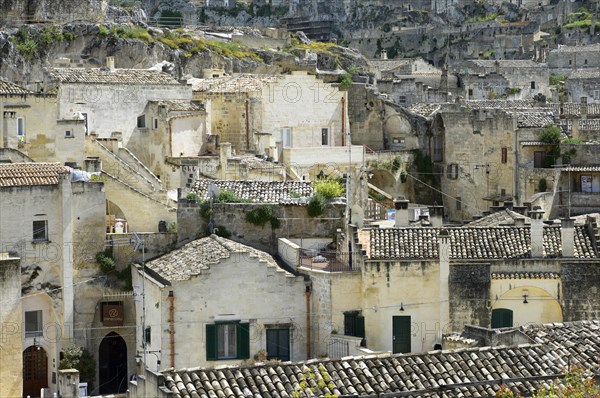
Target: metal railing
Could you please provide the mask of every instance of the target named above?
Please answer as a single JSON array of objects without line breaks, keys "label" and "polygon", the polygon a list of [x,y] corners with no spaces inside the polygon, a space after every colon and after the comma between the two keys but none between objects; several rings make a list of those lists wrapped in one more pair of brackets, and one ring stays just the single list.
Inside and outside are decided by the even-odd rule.
[{"label": "metal railing", "polygon": [[350,257],[347,252],[339,254],[331,251],[305,250],[302,250],[300,254],[300,262],[299,267],[306,269],[328,272],[360,272],[360,268],[355,264],[350,264]]}]

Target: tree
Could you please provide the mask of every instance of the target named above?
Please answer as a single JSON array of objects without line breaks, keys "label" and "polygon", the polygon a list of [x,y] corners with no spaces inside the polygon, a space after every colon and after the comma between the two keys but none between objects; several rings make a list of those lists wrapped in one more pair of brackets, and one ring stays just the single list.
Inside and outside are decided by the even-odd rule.
[{"label": "tree", "polygon": [[96,369],[95,361],[91,353],[83,347],[72,346],[65,349],[63,358],[59,364],[59,369],[77,369],[80,374],[80,381],[88,383],[88,391],[92,391],[94,388],[94,384]]}]

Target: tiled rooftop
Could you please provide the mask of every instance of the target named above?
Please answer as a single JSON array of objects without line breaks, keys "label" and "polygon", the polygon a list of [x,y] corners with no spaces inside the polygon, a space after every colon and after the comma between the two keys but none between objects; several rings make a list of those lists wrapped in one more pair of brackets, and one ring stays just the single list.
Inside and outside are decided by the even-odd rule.
[{"label": "tiled rooftop", "polygon": [[467,106],[473,109],[502,109],[515,110],[519,109],[528,110],[535,107],[537,103],[532,100],[482,100],[480,101],[466,101]]},{"label": "tiled rooftop", "polygon": [[31,94],[32,92],[11,82],[0,79],[0,95],[16,95]]},{"label": "tiled rooftop", "polygon": [[[562,114],[566,116],[577,116],[581,115],[581,110],[582,106],[578,103],[564,103],[562,104],[552,104],[549,106],[553,109],[554,114],[559,116]],[[587,110],[587,117],[600,117],[600,104],[588,104],[584,106]]]},{"label": "tiled rooftop", "polygon": [[45,185],[58,185],[61,175],[71,172],[69,168],[58,163],[10,163],[4,164],[0,163],[0,187],[28,186]]},{"label": "tiled rooftop", "polygon": [[188,112],[201,111],[205,110],[204,104],[198,101],[180,100],[162,100],[160,101],[155,101],[159,104],[157,105],[166,107],[169,111],[178,112]]},{"label": "tiled rooftop", "polygon": [[278,268],[278,265],[272,257],[266,253],[236,242],[213,235],[212,236],[199,239],[189,243],[158,258],[146,263],[147,268],[157,273],[163,278],[170,282],[175,281],[188,280],[193,277],[200,275],[203,271],[207,270],[213,265],[217,264],[222,260],[238,253],[248,253],[250,256],[255,257],[260,261]]},{"label": "tiled rooftop", "polygon": [[416,103],[405,107],[412,112],[425,117],[429,116],[440,108],[441,104],[431,103]]},{"label": "tiled rooftop", "polygon": [[192,90],[195,92],[222,93],[246,93],[258,91],[282,78],[282,76],[276,75],[246,74],[238,74],[231,76],[225,76],[217,78],[198,79],[194,78],[187,81],[192,84]]},{"label": "tiled rooftop", "polygon": [[569,75],[568,80],[577,79],[599,79],[600,77],[600,68],[587,68],[585,69],[579,69],[575,70]]},{"label": "tiled rooftop", "polygon": [[495,272],[491,274],[491,279],[560,279],[560,273],[550,272]]},{"label": "tiled rooftop", "polygon": [[[457,227],[447,229],[450,235],[450,259],[489,259],[526,258],[531,257],[530,227]],[[436,228],[390,228],[386,229],[370,229],[370,250],[367,254],[371,260],[385,260],[434,259],[439,257],[439,249],[437,237],[442,229]],[[593,258],[597,257],[586,229],[577,225],[575,229],[574,256],[580,258]],[[560,227],[544,227],[544,257],[557,257],[561,255],[561,240]]]},{"label": "tiled rooftop", "polygon": [[577,46],[559,45],[557,49],[551,50],[551,52],[573,52],[577,53],[586,52],[593,52],[600,51],[600,44],[596,43],[598,44],[589,44],[581,46]]},{"label": "tiled rooftop", "polygon": [[552,112],[546,111],[544,112],[517,112],[517,123],[519,128],[534,127],[542,128],[554,123],[554,118]]},{"label": "tiled rooftop", "polygon": [[180,83],[169,74],[153,70],[131,69],[121,69],[93,68],[89,69],[83,68],[56,68],[49,71],[50,77],[54,80],[64,83],[108,84],[141,85],[180,85]]},{"label": "tiled rooftop", "polygon": [[488,68],[493,68],[498,64],[500,68],[521,67],[526,67],[530,68],[535,67],[539,67],[541,65],[531,60],[471,60],[472,63],[478,66]]},{"label": "tiled rooftop", "polygon": [[529,224],[531,220],[529,217],[526,217],[521,214],[508,209],[504,209],[493,213],[476,220],[475,220],[467,224],[467,226],[472,227],[484,227],[499,226],[514,225],[516,219],[523,218],[525,219],[525,223]]},{"label": "tiled rooftop", "polygon": [[585,166],[572,166],[566,167],[561,169],[561,172],[600,172],[600,165],[587,165]]},{"label": "tiled rooftop", "polygon": [[[250,366],[226,366],[215,369],[205,369],[173,370],[165,372],[165,387],[177,397],[204,398],[215,397],[232,398],[250,397],[287,398],[298,392],[298,397],[323,396],[330,393],[339,396],[363,396],[397,392],[415,392],[409,397],[494,397],[500,383],[468,385],[472,383],[504,379],[502,383],[509,386],[515,391],[528,392],[541,386],[543,382],[531,381],[512,383],[508,379],[558,375],[564,373],[568,366],[576,363],[589,369],[597,370],[600,351],[600,326],[597,321],[568,324],[533,326],[522,330],[539,344],[526,344],[513,347],[489,347],[439,351],[420,354],[388,354],[359,357],[349,357],[338,360],[324,359],[293,363],[269,363]],[[303,379],[308,384],[306,389],[301,388],[300,383]],[[302,376],[309,372],[314,374],[314,378]],[[444,387],[443,394],[439,387]]]},{"label": "tiled rooftop", "polygon": [[248,200],[259,203],[278,203],[282,204],[295,203],[297,198],[304,198],[312,196],[313,192],[312,186],[309,182],[297,181],[255,181],[251,180],[235,181],[215,180],[201,179],[196,182],[194,189],[202,199],[209,199],[208,191],[208,185],[211,183],[215,184],[220,190],[227,190],[231,191],[239,197]]},{"label": "tiled rooftop", "polygon": [[585,131],[600,131],[600,119],[581,119],[578,121],[579,125],[579,129]]}]

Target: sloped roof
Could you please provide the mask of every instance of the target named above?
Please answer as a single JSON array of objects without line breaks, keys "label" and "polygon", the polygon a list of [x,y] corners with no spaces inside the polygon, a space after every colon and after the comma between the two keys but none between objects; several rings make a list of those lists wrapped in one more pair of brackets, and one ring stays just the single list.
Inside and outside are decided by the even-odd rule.
[{"label": "sloped roof", "polygon": [[295,203],[299,197],[310,197],[313,193],[313,189],[310,182],[298,181],[262,181],[244,180],[234,181],[220,180],[198,179],[195,185],[194,189],[203,200],[209,199],[208,190],[208,185],[212,183],[220,190],[227,190],[232,192],[237,196],[243,199],[258,203],[278,203],[282,204]]},{"label": "sloped roof", "polygon": [[192,84],[192,90],[195,92],[220,93],[246,93],[259,91],[265,86],[267,86],[281,79],[283,76],[279,75],[245,74],[238,74],[231,76],[225,76],[217,78],[198,79],[194,78],[187,81]]},{"label": "sloped roof", "polygon": [[[530,227],[457,227],[444,229],[450,233],[450,259],[486,259],[527,258],[531,257]],[[377,228],[369,229],[370,235],[370,240],[368,257],[373,260],[398,260],[421,259],[434,259],[439,257],[439,249],[437,237],[442,229],[438,228]],[[574,256],[580,258],[593,258],[597,257],[589,236],[584,227],[575,226]],[[544,227],[544,257],[557,257],[561,255],[561,240],[560,227]]]},{"label": "sloped roof", "polygon": [[542,128],[554,123],[554,117],[552,112],[547,111],[543,112],[517,112],[517,124],[519,128],[533,127],[538,128]]},{"label": "sloped roof", "polygon": [[70,173],[69,168],[58,163],[0,163],[0,187],[30,186],[49,185],[56,185],[60,182],[61,175]]},{"label": "sloped roof", "polygon": [[480,67],[491,68],[496,66],[496,62],[501,68],[514,67],[525,67],[529,68],[536,67],[540,67],[541,65],[531,60],[485,60],[478,59],[469,61]]},{"label": "sloped roof", "polygon": [[255,258],[259,261],[277,268],[287,275],[293,276],[282,269],[281,269],[273,258],[268,254],[248,246],[223,238],[214,235],[207,237],[195,240],[154,260],[147,262],[146,267],[156,273],[169,282],[176,281],[187,280],[199,275],[204,271],[210,269],[210,266],[217,264],[222,260],[241,253],[246,253]]},{"label": "sloped roof", "polygon": [[[535,376],[550,376],[562,374],[571,362],[595,371],[598,367],[597,359],[600,352],[600,337],[598,320],[568,324],[533,326],[522,330],[539,344],[526,344],[513,347],[489,347],[429,352],[421,354],[388,354],[359,357],[349,357],[337,360],[326,359],[292,363],[271,363],[248,366],[232,366],[210,369],[173,370],[165,372],[165,387],[177,397],[274,397],[290,397],[295,392],[300,392],[300,397],[334,394],[338,396],[363,396],[397,392],[406,392],[411,397],[439,397],[443,386],[443,397],[473,397],[494,396],[501,383],[487,384],[481,382],[504,379],[502,383],[519,392],[529,392],[543,385],[541,381],[512,382],[507,379],[528,378]],[[303,391],[299,383],[304,380],[314,392]],[[306,372],[314,373],[314,378],[303,378]]]},{"label": "sloped roof", "polygon": [[[553,110],[555,115],[559,115],[563,114],[567,116],[577,116],[581,115],[582,104],[576,103],[564,103],[562,104],[557,103],[549,105]],[[587,111],[587,117],[600,117],[600,104],[592,103],[594,104],[586,104],[585,107]]]},{"label": "sloped roof", "polygon": [[595,43],[597,44],[589,44],[581,46],[577,46],[559,45],[557,49],[554,49],[550,51],[552,52],[574,52],[578,53],[585,52],[595,52],[600,51],[600,43]]},{"label": "sloped roof", "polygon": [[467,107],[474,109],[505,109],[509,110],[526,109],[534,108],[536,105],[536,101],[532,100],[481,100],[477,101],[475,100],[465,101]]},{"label": "sloped roof", "polygon": [[169,111],[178,112],[186,111],[189,112],[201,111],[205,110],[205,105],[199,101],[181,100],[162,100],[158,101],[150,101],[155,102],[160,106],[166,107]]},{"label": "sloped roof", "polygon": [[49,71],[50,77],[54,80],[64,83],[104,84],[144,85],[181,85],[178,81],[169,74],[153,70],[131,69],[119,69],[97,68],[54,68]]},{"label": "sloped roof", "polygon": [[573,71],[569,76],[567,80],[578,79],[599,79],[600,77],[600,68],[587,68],[585,69],[578,69]]},{"label": "sloped roof", "polygon": [[17,95],[30,94],[33,92],[11,82],[4,80],[0,79],[0,95]]},{"label": "sloped roof", "polygon": [[515,220],[521,218],[525,219],[525,223],[528,224],[532,221],[529,217],[526,217],[521,214],[509,209],[504,209],[485,216],[466,224],[470,227],[483,227],[515,225]]},{"label": "sloped roof", "polygon": [[406,107],[408,110],[412,112],[425,117],[429,116],[436,111],[441,107],[441,104],[435,103],[415,103]]}]

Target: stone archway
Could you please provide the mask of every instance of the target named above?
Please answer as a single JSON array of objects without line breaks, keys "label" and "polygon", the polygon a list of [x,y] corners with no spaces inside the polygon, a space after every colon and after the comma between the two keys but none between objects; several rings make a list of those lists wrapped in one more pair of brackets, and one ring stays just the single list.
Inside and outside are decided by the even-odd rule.
[{"label": "stone archway", "polygon": [[127,352],[127,347],[123,338],[115,332],[111,332],[104,337],[99,348],[99,392],[101,395],[108,394],[122,393],[126,392],[128,385]]},{"label": "stone archway", "polygon": [[23,353],[23,397],[27,397],[36,398],[41,396],[41,388],[48,388],[48,360],[46,352],[42,347],[34,345],[27,348]]}]

